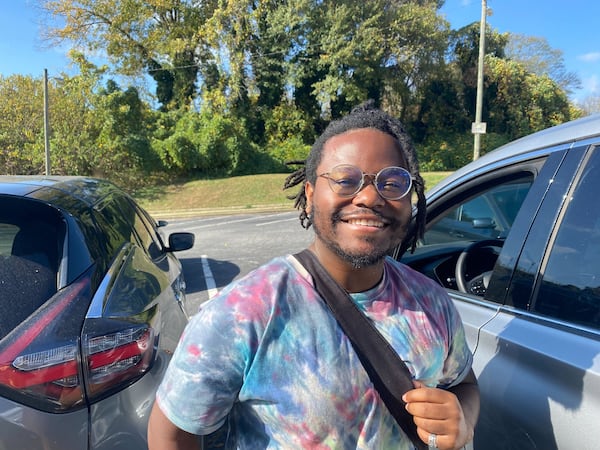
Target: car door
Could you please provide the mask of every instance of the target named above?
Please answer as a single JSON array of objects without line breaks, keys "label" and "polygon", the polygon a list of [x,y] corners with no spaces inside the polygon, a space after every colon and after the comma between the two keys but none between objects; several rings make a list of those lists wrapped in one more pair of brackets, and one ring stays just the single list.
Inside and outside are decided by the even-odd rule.
[{"label": "car door", "polygon": [[[447,289],[462,317],[468,342],[471,350],[476,351],[481,328],[497,314],[500,306],[496,298],[458,291],[456,277],[456,266],[461,253],[473,242],[491,238],[504,240],[510,232],[511,226],[541,169],[546,164],[547,154],[542,154],[525,160],[515,161],[505,165],[492,167],[487,170],[468,174],[442,189],[431,194],[428,200],[428,221],[424,237],[420,240],[414,253],[402,255],[401,261],[435,280]],[[476,272],[490,272],[494,267],[498,254],[498,249],[487,248],[480,250],[468,260],[467,269],[472,275]],[[448,226],[449,222],[463,222],[461,232],[458,226]],[[472,232],[463,232],[468,227]]]},{"label": "car door", "polygon": [[530,212],[513,223],[514,236],[509,236],[494,271],[488,295],[501,305],[497,315],[482,327],[475,356],[475,367],[481,390],[481,416],[476,429],[474,449],[536,449],[595,448],[600,440],[600,430],[597,426],[597,419],[600,415],[600,262],[600,204],[598,184],[600,180],[600,149],[595,142],[588,142],[555,154],[561,159],[554,174],[544,179],[545,189],[538,204],[524,204],[522,209]]}]

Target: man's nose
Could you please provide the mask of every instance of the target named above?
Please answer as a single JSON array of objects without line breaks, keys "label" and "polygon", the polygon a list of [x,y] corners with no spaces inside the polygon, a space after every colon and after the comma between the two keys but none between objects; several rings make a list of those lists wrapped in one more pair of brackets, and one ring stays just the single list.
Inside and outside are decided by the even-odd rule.
[{"label": "man's nose", "polygon": [[380,194],[376,187],[375,179],[375,175],[365,174],[363,183],[359,191],[355,196],[355,203],[363,204],[367,206],[377,205],[381,205],[385,203],[385,199]]}]

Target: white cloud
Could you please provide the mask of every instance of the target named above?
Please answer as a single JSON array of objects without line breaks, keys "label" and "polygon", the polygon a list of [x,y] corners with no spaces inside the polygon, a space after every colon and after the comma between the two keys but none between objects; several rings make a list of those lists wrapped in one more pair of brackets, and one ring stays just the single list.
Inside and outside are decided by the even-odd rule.
[{"label": "white cloud", "polygon": [[585,62],[592,62],[592,63],[600,61],[600,52],[592,52],[581,55],[578,56],[578,59]]}]

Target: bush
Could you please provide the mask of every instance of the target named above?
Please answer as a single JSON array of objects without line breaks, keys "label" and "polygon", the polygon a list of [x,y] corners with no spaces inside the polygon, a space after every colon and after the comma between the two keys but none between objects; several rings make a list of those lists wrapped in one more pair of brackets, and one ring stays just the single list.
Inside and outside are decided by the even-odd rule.
[{"label": "bush", "polygon": [[305,160],[307,157],[311,147],[303,142],[301,138],[297,136],[294,136],[283,142],[270,142],[267,148],[267,153],[276,161],[283,165],[290,161],[301,160]]},{"label": "bush", "polygon": [[[417,148],[420,164],[420,170],[424,172],[443,171],[453,171],[471,162],[473,158],[474,138],[472,134],[462,133],[457,133],[441,136],[433,136],[429,138],[421,145]],[[507,136],[494,133],[482,135],[480,150],[480,156],[508,142],[509,138]]]}]

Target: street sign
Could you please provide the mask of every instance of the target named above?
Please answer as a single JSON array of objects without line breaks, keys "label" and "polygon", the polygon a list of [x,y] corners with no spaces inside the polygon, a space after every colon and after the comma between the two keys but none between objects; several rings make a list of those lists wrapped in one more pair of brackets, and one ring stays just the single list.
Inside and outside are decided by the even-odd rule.
[{"label": "street sign", "polygon": [[484,122],[473,122],[472,125],[472,130],[471,130],[473,134],[486,134],[486,125],[488,125]]}]

